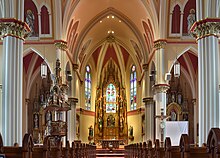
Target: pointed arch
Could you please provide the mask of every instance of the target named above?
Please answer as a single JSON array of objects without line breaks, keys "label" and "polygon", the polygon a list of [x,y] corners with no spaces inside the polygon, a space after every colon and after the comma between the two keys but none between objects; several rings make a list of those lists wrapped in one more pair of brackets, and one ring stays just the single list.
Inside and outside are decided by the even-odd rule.
[{"label": "pointed arch", "polygon": [[91,110],[91,92],[92,88],[91,73],[91,69],[89,65],[86,66],[85,75],[85,109],[87,110]]},{"label": "pointed arch", "polygon": [[136,110],[137,106],[137,77],[136,66],[134,65],[133,64],[130,70],[130,109],[132,110]]}]

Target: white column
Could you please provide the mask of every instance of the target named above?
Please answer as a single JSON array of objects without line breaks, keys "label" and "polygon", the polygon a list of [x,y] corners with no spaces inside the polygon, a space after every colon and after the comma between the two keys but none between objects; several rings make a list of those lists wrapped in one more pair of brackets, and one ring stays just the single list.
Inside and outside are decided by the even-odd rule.
[{"label": "white column", "polygon": [[23,41],[26,36],[28,31],[30,31],[26,24],[22,22],[15,19],[1,19],[0,25],[1,27],[0,34],[4,37],[3,42],[3,58],[4,64],[3,62],[4,68],[3,73],[2,104],[2,114],[3,120],[2,129],[4,129],[2,134],[3,136],[4,145],[13,145],[15,142],[20,144],[21,146],[23,137],[22,132],[22,112],[23,114],[22,105],[22,96],[23,90],[22,92],[23,76]]},{"label": "white column", "polygon": [[194,109],[193,116],[194,114],[194,143],[197,144],[198,143],[197,136],[197,130],[198,116],[198,107],[196,103],[196,99],[193,99],[192,101]]},{"label": "white column", "polygon": [[5,37],[3,41],[4,63],[5,68],[3,72],[3,119],[4,117],[3,124],[3,134],[4,144],[7,145],[13,145],[16,141],[20,146],[22,143],[22,83],[23,62],[22,58],[23,46],[23,41],[14,37],[8,36],[9,37]]},{"label": "white column", "polygon": [[[166,92],[169,88],[169,85],[166,83],[165,78],[165,66],[164,53],[164,49],[166,44],[166,40],[161,39],[154,42],[154,48],[156,48],[155,54],[156,58],[156,79],[155,84],[153,87],[155,95],[154,98],[156,105],[155,111],[156,117],[155,123],[156,135],[156,139],[161,139],[159,140],[164,141],[165,135],[162,135],[162,128],[161,124],[163,121],[165,125],[165,119],[162,118],[165,116],[161,116],[163,112],[163,115],[166,115]],[[164,134],[166,129],[166,128],[164,128],[163,131]]]},{"label": "white column", "polygon": [[[2,86],[0,83],[0,114],[2,114]],[[2,127],[3,118],[1,115],[0,118],[0,132],[1,134],[3,130]]]},{"label": "white column", "polygon": [[149,98],[143,98],[143,102],[145,103],[145,138],[144,138],[145,140],[143,141],[147,142],[147,140],[152,140],[153,142],[154,138],[154,119],[155,115],[154,110],[154,102],[152,97],[147,97]]},{"label": "white column", "polygon": [[[183,33],[183,17],[184,13],[182,12],[179,14],[181,15],[180,18],[180,36],[183,36],[182,31]],[[171,25],[170,24],[170,26],[171,26]]]},{"label": "white column", "polygon": [[23,133],[28,133],[28,118],[30,118],[29,115],[28,111],[29,107],[30,99],[27,99],[26,97],[25,102],[25,107],[24,105],[25,109],[24,110],[23,109],[24,113],[22,117],[22,118],[24,121],[22,122],[25,122],[25,125],[22,126],[24,127],[23,130],[24,130]]},{"label": "white column", "polygon": [[69,110],[68,119],[68,137],[70,141],[72,141],[76,140],[77,136],[76,138],[76,105],[78,102],[78,98],[76,98],[76,88],[77,74],[78,64],[74,64],[72,65],[73,67],[73,71],[72,78],[73,76],[72,81],[73,81],[72,84],[73,89],[72,90],[72,107],[70,111]]},{"label": "white column", "polygon": [[191,29],[192,34],[196,37],[198,44],[198,83],[199,91],[198,89],[199,95],[198,101],[199,107],[199,146],[206,142],[209,131],[211,128],[220,126],[219,107],[219,88],[218,90],[219,84],[219,49],[218,40],[217,36],[219,31],[218,29],[220,25],[220,19],[216,19],[212,18],[211,19],[207,18],[208,19],[200,20],[199,22],[195,22]]}]

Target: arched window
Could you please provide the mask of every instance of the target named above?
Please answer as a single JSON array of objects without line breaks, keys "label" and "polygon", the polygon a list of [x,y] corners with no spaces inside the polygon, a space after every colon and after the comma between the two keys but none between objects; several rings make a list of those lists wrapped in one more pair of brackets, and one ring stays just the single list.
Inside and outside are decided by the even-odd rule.
[{"label": "arched window", "polygon": [[130,108],[131,110],[135,110],[136,108],[136,106],[137,102],[136,104],[137,90],[137,82],[136,71],[136,67],[133,65],[131,69],[130,78]]},{"label": "arched window", "polygon": [[85,79],[85,107],[87,110],[91,110],[91,70],[89,66],[87,64],[86,68]]},{"label": "arched window", "polygon": [[116,113],[116,89],[115,87],[112,83],[108,85],[106,92],[106,113]]}]

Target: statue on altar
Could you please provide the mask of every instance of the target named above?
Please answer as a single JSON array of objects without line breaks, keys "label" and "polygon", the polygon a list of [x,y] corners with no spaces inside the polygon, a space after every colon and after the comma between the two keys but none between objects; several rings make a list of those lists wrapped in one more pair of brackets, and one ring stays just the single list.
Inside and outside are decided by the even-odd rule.
[{"label": "statue on altar", "polygon": [[133,131],[133,126],[130,126],[129,129],[129,138],[132,142],[134,140]]},{"label": "statue on altar", "polygon": [[99,127],[100,132],[102,130],[103,122],[101,117],[99,117],[98,119]]}]

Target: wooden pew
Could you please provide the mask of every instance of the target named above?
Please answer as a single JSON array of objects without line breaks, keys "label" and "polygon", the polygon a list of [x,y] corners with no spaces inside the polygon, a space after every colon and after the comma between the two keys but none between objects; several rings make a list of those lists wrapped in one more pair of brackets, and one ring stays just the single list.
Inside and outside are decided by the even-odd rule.
[{"label": "wooden pew", "polygon": [[153,147],[152,146],[152,141],[150,140],[148,140],[147,147],[147,157],[149,158],[153,158],[154,156],[154,152],[155,152]]},{"label": "wooden pew", "polygon": [[43,146],[34,146],[33,151],[33,158],[49,158],[50,153],[49,153],[51,149],[50,146],[50,136],[46,136],[48,137],[45,137],[43,142]]},{"label": "wooden pew", "polygon": [[211,158],[220,158],[220,129],[218,128],[212,128],[209,132],[209,134],[207,140],[207,151],[210,155]]},{"label": "wooden pew", "polygon": [[165,158],[181,158],[180,150],[179,146],[173,146],[171,145],[171,141],[170,137],[167,137],[165,140]]},{"label": "wooden pew", "polygon": [[189,140],[189,136],[186,134],[182,134],[180,141],[180,146],[181,158],[210,158],[209,156],[209,152],[208,154],[207,151],[206,147],[197,147],[190,145]]},{"label": "wooden pew", "polygon": [[25,134],[25,135],[22,142],[22,147],[19,147],[3,146],[3,140],[1,134],[0,135],[0,154],[5,154],[6,158],[32,158],[32,154],[33,140],[31,135],[29,134]]},{"label": "wooden pew", "polygon": [[154,153],[154,157],[157,158],[163,158],[165,155],[165,151],[163,147],[160,147],[160,143],[158,139],[156,139],[155,142]]}]

